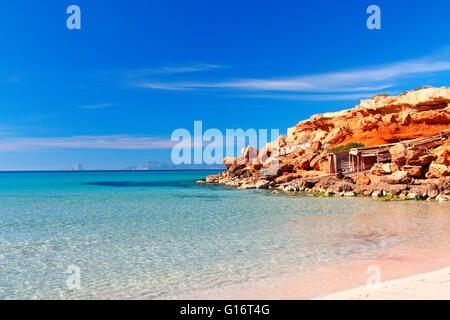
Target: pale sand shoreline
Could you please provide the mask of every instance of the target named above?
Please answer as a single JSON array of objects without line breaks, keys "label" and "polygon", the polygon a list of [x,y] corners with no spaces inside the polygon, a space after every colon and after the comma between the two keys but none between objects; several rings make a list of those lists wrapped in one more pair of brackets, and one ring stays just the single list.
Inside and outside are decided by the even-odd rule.
[{"label": "pale sand shoreline", "polygon": [[381,282],[379,288],[370,288],[366,286],[335,292],[319,298],[325,300],[393,300],[397,299],[408,300],[450,300],[450,266],[439,270],[414,275],[403,278],[385,281]]}]

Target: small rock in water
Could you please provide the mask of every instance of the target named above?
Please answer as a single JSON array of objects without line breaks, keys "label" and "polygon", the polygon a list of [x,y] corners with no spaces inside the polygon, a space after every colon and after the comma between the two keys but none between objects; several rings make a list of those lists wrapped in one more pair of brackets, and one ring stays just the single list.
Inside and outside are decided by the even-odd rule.
[{"label": "small rock in water", "polygon": [[383,192],[381,191],[375,191],[372,193],[372,197],[381,197],[383,194]]},{"label": "small rock in water", "polygon": [[268,189],[269,187],[270,182],[266,180],[260,180],[255,184],[257,185],[255,185],[257,189]]},{"label": "small rock in water", "polygon": [[417,199],[419,198],[419,195],[417,193],[411,192],[407,194],[407,196],[408,198]]}]

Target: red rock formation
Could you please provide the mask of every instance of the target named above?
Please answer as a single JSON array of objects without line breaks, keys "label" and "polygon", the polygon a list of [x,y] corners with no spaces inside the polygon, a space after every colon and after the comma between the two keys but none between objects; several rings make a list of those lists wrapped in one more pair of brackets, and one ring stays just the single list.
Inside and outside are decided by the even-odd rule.
[{"label": "red rock formation", "polygon": [[363,100],[355,108],[338,112],[315,115],[309,119],[298,123],[295,127],[288,130],[288,136],[286,140],[287,144],[294,144],[304,142],[306,131],[313,141],[321,141],[329,147],[350,142],[359,142],[367,146],[383,144],[435,134],[450,127],[450,88],[428,88],[409,92],[403,95],[390,97],[378,96],[367,100]]},{"label": "red rock formation", "polygon": [[[368,174],[361,173],[353,178],[345,177],[341,174],[334,177],[320,177],[328,174],[329,164],[327,155],[330,148],[350,142],[358,142],[368,146],[398,142],[437,134],[441,131],[450,129],[450,88],[429,88],[413,91],[394,97],[379,96],[363,101],[354,108],[338,112],[315,115],[309,119],[298,123],[295,127],[289,128],[287,137],[281,136],[260,150],[250,147],[244,149],[238,158],[225,158],[224,162],[228,171],[205,178],[207,183],[220,183],[245,189],[273,187],[282,184],[297,184],[300,190],[313,188],[317,190],[379,196],[383,194],[402,195],[406,197],[437,198],[450,192],[450,143],[439,141],[417,147],[408,147],[402,144],[395,145],[388,150],[392,159],[392,163],[376,163]],[[299,147],[289,154],[280,153],[280,148],[299,144],[310,141],[310,147],[303,149]],[[290,185],[289,190],[296,189]]]}]

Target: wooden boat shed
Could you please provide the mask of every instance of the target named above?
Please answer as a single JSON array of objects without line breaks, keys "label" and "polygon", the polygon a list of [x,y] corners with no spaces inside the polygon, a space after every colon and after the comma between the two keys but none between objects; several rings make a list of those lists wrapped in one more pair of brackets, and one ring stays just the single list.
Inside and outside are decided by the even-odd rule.
[{"label": "wooden boat shed", "polygon": [[443,140],[448,140],[450,137],[450,130],[445,130],[437,134],[426,137],[402,141],[396,143],[367,147],[354,148],[346,151],[328,154],[329,160],[329,173],[348,172],[359,172],[369,170],[375,163],[386,162],[391,162],[391,156],[388,149],[398,144],[403,144],[407,147],[412,147],[428,149],[434,147]]}]

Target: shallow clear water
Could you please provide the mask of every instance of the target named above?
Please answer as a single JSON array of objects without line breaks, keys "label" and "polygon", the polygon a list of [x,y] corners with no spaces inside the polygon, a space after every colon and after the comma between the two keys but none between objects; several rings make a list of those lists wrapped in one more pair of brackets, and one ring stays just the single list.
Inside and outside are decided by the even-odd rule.
[{"label": "shallow clear water", "polygon": [[[274,195],[262,190],[237,190],[219,186],[196,185],[195,180],[212,172],[192,172],[104,172],[0,173],[0,299],[143,298],[161,299],[183,297],[194,297],[206,292],[218,292],[232,286],[249,287],[258,282],[294,274],[309,280],[320,277],[319,271],[326,267],[346,266],[351,262],[398,256],[420,252],[450,252],[450,207],[448,203],[433,203],[411,201],[384,203],[364,198],[320,198],[304,196]],[[68,289],[66,282],[70,275],[66,272],[69,265],[79,266],[81,274],[79,289]],[[329,288],[321,286],[310,293],[326,292]]]}]

